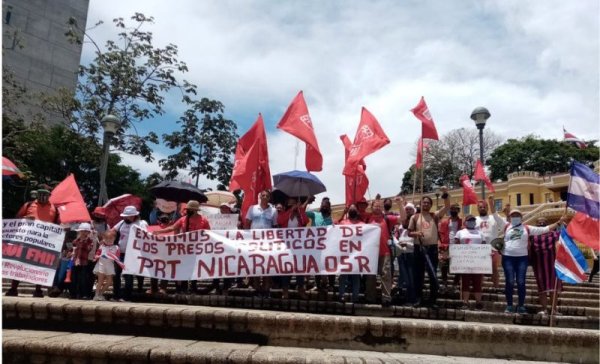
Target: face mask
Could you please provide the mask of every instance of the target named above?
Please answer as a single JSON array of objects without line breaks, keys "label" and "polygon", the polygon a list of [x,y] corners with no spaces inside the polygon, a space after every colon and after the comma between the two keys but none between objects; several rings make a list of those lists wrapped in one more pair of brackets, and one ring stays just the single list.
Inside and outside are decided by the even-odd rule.
[{"label": "face mask", "polygon": [[189,217],[193,216],[193,214],[194,216],[196,212],[194,211],[188,211],[190,210],[186,211],[186,215]]},{"label": "face mask", "polygon": [[521,224],[522,220],[522,218],[520,217],[511,217],[511,222],[512,226],[516,226],[520,224]]},{"label": "face mask", "polygon": [[356,219],[358,216],[358,212],[354,210],[352,210],[348,212],[348,215],[350,219]]},{"label": "face mask", "polygon": [[465,225],[467,229],[474,229],[476,225],[476,221],[470,220],[465,222]]},{"label": "face mask", "polygon": [[450,216],[453,217],[457,217],[458,215],[458,211],[450,211]]},{"label": "face mask", "polygon": [[384,207],[385,210],[388,211],[392,208],[392,205],[390,204],[385,204]]},{"label": "face mask", "polygon": [[124,221],[125,224],[131,224],[133,221],[126,219]]},{"label": "face mask", "polygon": [[328,207],[322,207],[320,210],[321,213],[327,215],[329,215],[331,213],[331,209]]},{"label": "face mask", "polygon": [[159,220],[160,222],[164,224],[169,222],[169,218],[167,217],[161,217]]}]

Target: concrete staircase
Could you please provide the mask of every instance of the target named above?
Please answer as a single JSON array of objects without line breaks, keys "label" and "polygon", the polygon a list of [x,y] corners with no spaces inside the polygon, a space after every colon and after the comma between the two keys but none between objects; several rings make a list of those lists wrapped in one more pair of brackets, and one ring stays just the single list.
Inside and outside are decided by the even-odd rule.
[{"label": "concrete staircase", "polygon": [[[538,314],[533,277],[528,277],[527,308],[530,313],[525,315],[504,314],[504,296],[495,292],[487,280],[484,285],[485,311],[459,310],[460,300],[457,292],[441,293],[438,310],[400,306],[384,307],[379,305],[340,303],[335,301],[332,292],[325,296],[309,291],[309,300],[298,300],[293,290],[288,300],[279,299],[276,289],[272,298],[253,297],[251,289],[237,288],[230,290],[227,296],[214,294],[194,295],[183,294],[151,295],[136,292],[131,303],[86,301],[61,298],[31,298],[33,286],[21,283],[20,297],[3,297],[3,360],[10,363],[36,362],[99,363],[106,362],[221,363],[321,363],[409,362],[458,363],[473,361],[503,362],[509,360],[596,363],[599,361],[599,282],[565,286],[559,300],[558,311],[562,314],[555,317],[553,329],[549,327],[549,315]],[[203,282],[199,287],[205,291],[210,282]],[[3,291],[8,290],[8,283],[3,281]],[[144,290],[150,285],[146,279]]]}]

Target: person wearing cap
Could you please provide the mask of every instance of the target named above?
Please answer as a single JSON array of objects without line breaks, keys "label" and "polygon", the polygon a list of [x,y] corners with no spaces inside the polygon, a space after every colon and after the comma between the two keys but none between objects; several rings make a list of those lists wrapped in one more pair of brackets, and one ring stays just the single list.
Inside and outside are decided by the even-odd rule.
[{"label": "person wearing cap", "polygon": [[[482,297],[482,288],[483,274],[460,274],[462,290],[461,295],[463,303],[461,310],[469,310],[469,299],[470,293],[473,293],[476,301],[475,306],[475,310],[483,310]],[[476,217],[472,215],[466,215],[464,223],[465,227],[456,233],[452,243],[457,244],[485,244],[486,242],[482,232],[477,229],[476,221]],[[469,290],[472,286],[472,291]]]},{"label": "person wearing cap", "polygon": [[[146,221],[140,219],[139,212],[135,206],[126,206],[122,213],[120,215],[123,219],[116,224],[111,230],[115,231],[117,236],[116,240],[120,251],[120,261],[124,263],[129,236],[133,227],[136,226],[147,231],[148,225]],[[121,286],[121,278],[122,268],[115,263],[115,273],[113,285],[114,295],[113,299],[121,301],[130,301],[133,290],[133,275],[123,275],[123,280],[125,281],[124,290]]]},{"label": "person wearing cap", "polygon": [[92,290],[88,286],[88,281],[86,272],[86,268],[89,264],[88,257],[93,248],[92,231],[91,223],[81,223],[75,231],[77,231],[77,237],[73,242],[72,268],[71,279],[72,283],[70,291],[70,298],[75,299],[89,299],[89,291]]},{"label": "person wearing cap", "polygon": [[[436,212],[430,212],[433,203],[431,198],[427,196],[422,197],[420,206],[421,211],[412,216],[409,226],[409,235],[415,239],[415,288],[417,299],[417,305],[423,304],[435,309],[438,307],[436,303],[439,286],[437,278],[438,254],[438,246],[439,234],[438,227],[439,221],[443,218],[450,207],[450,201],[447,187],[443,186],[441,189],[444,206]],[[423,302],[423,297],[424,277],[426,271],[429,278],[430,295],[428,302]]]},{"label": "person wearing cap", "polygon": [[368,202],[365,197],[362,197],[356,204],[357,209],[361,220],[366,223],[370,220],[372,214],[368,212],[367,209],[369,205]]},{"label": "person wearing cap", "polygon": [[516,312],[520,314],[528,313],[524,306],[526,294],[526,274],[528,263],[528,245],[529,237],[541,235],[556,229],[564,220],[564,216],[556,223],[543,227],[524,225],[522,212],[514,208],[509,214],[510,222],[505,226],[504,249],[502,252],[502,265],[505,276],[505,294],[507,305],[504,313],[511,313],[515,312],[513,305],[513,299],[514,281],[517,280],[518,304]]},{"label": "person wearing cap", "polygon": [[91,214],[93,226],[93,230],[98,234],[100,235],[107,231],[108,230],[108,226],[106,220],[106,213],[104,207],[99,206],[95,208]]},{"label": "person wearing cap", "polygon": [[[210,226],[209,221],[197,212],[200,210],[200,203],[194,199],[187,202],[185,209],[185,215],[180,218],[172,225],[162,229],[152,232],[155,234],[163,234],[173,232],[177,234],[182,233],[199,230],[209,230]],[[187,291],[188,287],[187,282],[178,282],[178,291]],[[191,281],[191,293],[197,293],[197,281]]]},{"label": "person wearing cap", "polygon": [[[482,233],[486,242],[490,243],[501,236],[503,231],[503,228],[506,224],[505,220],[501,217],[499,215],[496,210],[493,195],[488,195],[488,201],[479,200],[477,206],[479,216],[476,217],[476,223],[477,227]],[[493,286],[497,293],[501,292],[499,284],[499,279],[500,275],[499,271],[499,267],[501,263],[501,255],[492,245],[492,280]]]},{"label": "person wearing cap", "polygon": [[[32,219],[50,223],[59,224],[60,220],[59,212],[56,206],[49,201],[50,191],[46,188],[39,188],[37,192],[35,200],[26,203],[18,210],[16,217],[21,218]],[[11,280],[11,288],[6,292],[5,296],[18,296],[18,288],[20,281],[16,280]],[[41,285],[35,285],[35,289],[32,297],[43,297]]]}]

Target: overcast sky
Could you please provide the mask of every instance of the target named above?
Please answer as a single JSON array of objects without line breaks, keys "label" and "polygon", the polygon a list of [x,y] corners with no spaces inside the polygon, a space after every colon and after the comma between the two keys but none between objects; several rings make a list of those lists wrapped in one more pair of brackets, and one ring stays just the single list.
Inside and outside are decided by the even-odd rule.
[{"label": "overcast sky", "polygon": [[[344,155],[339,136],[346,133],[353,140],[363,105],[379,120],[391,141],[389,145],[366,159],[371,198],[378,193],[388,197],[399,192],[403,174],[415,160],[410,151],[420,134],[420,123],[409,111],[424,95],[440,135],[459,127],[476,128],[469,115],[476,106],[486,106],[492,114],[486,128],[505,138],[534,134],[544,138],[562,139],[562,126],[581,139],[600,139],[599,48],[599,2],[588,0],[571,1],[557,0],[364,1],[182,1],[135,1],[91,0],[87,26],[104,19],[107,23],[92,32],[99,39],[106,39],[113,30],[109,20],[141,12],[156,19],[152,29],[156,45],[176,44],[190,71],[184,77],[199,86],[200,95],[220,100],[226,105],[226,116],[237,122],[240,135],[245,133],[261,111],[267,125],[271,172],[275,174],[294,169],[295,138],[274,128],[298,90],[303,90],[324,159],[324,170],[316,174],[326,185],[334,203],[343,202],[344,184],[341,173]],[[182,106],[172,102],[167,117],[145,123],[143,130],[173,130]],[[145,175],[160,170],[157,163],[147,164],[138,158],[126,156],[123,160]],[[296,169],[304,169],[304,150],[302,144]],[[155,149],[158,160],[169,152],[160,145]],[[85,45],[82,60],[89,60],[92,50]],[[203,181],[203,187],[214,187],[215,183]]]}]

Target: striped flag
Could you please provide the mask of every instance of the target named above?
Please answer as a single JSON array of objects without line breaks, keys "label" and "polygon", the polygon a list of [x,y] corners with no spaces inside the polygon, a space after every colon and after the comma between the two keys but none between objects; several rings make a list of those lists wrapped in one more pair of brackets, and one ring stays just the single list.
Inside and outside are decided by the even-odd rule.
[{"label": "striped flag", "polygon": [[575,210],[576,214],[569,224],[567,230],[570,236],[576,240],[594,249],[600,249],[600,175],[596,174],[592,169],[581,163],[573,161],[571,167],[570,175],[571,175],[567,198],[567,206]]},{"label": "striped flag", "polygon": [[556,249],[555,271],[558,278],[565,282],[574,284],[586,281],[587,262],[582,253],[569,235],[564,227],[561,230],[560,237]]},{"label": "striped flag", "polygon": [[120,257],[116,254],[106,250],[105,255],[106,253],[105,257],[112,260],[122,269],[124,269],[125,265],[121,262]]},{"label": "striped flag", "polygon": [[564,136],[564,140],[567,142],[573,143],[580,149],[586,149],[587,146],[585,142],[578,138],[574,135],[566,131],[567,130],[563,127]]}]

